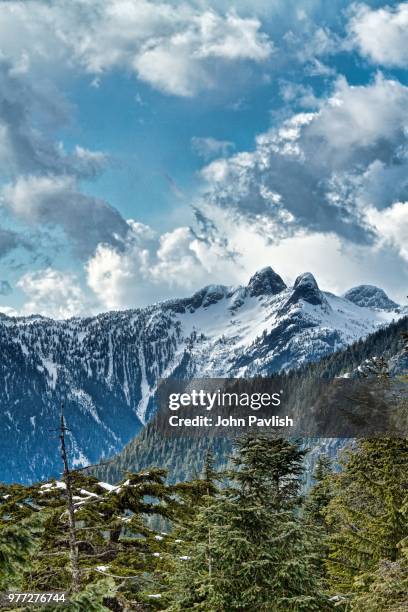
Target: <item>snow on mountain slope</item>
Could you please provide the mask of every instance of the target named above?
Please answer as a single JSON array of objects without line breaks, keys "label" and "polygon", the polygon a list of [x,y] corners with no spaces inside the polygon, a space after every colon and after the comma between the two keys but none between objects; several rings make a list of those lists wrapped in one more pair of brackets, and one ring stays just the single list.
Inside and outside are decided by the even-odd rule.
[{"label": "snow on mountain slope", "polygon": [[290,289],[271,268],[265,268],[253,276],[246,287],[208,286],[188,298],[168,301],[143,309],[106,313],[90,318],[55,321],[37,316],[24,318],[0,317],[0,480],[28,481],[57,475],[60,468],[56,439],[51,430],[56,427],[61,402],[69,425],[73,460],[76,465],[97,461],[121,449],[140,429],[155,409],[154,395],[159,377],[221,376],[252,376],[295,367],[342,348],[406,313],[401,307],[369,308],[360,306],[349,299],[322,292],[311,273],[302,274]]},{"label": "snow on mountain slope", "polygon": [[396,303],[389,299],[385,292],[380,288],[370,285],[361,285],[351,289],[344,294],[344,297],[359,306],[375,309],[394,311],[398,306]]}]

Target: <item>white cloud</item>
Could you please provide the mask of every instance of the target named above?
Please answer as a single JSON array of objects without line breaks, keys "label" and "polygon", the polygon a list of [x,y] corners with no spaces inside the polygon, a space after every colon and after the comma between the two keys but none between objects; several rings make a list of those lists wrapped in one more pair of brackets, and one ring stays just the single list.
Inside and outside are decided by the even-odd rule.
[{"label": "white cloud", "polygon": [[[208,185],[203,200],[230,211],[234,211],[252,220],[262,219],[271,240],[276,241],[294,234],[300,229],[315,232],[333,232],[342,238],[362,244],[374,240],[376,230],[370,223],[366,213],[369,206],[388,207],[407,194],[407,168],[406,155],[408,122],[406,111],[408,104],[408,88],[397,82],[378,75],[375,81],[365,86],[350,86],[343,77],[337,80],[331,98],[319,100],[318,112],[296,115],[257,137],[255,151],[238,153],[228,158],[216,159],[203,169],[202,174]],[[392,188],[384,189],[386,179]]]},{"label": "white cloud", "polygon": [[[175,7],[169,2],[155,2],[148,0],[107,0],[101,3],[96,0],[74,0],[68,4],[63,0],[58,0],[50,4],[44,1],[29,0],[24,3],[9,0],[2,8],[2,19],[0,25],[0,38],[3,52],[12,57],[21,68],[20,72],[27,71],[28,67],[41,70],[41,65],[60,63],[68,68],[75,66],[96,76],[113,69],[130,71],[159,90],[175,95],[191,96],[204,89],[215,87],[220,81],[220,68],[223,63],[227,67],[233,62],[247,61],[263,62],[270,56],[273,46],[267,35],[260,31],[261,23],[255,18],[242,18],[232,11],[222,14],[212,9],[199,9],[184,3]],[[16,44],[16,40],[25,41],[24,45]]]},{"label": "white cloud", "polygon": [[[280,235],[269,221],[261,219],[248,221],[241,216],[231,215],[220,209],[206,208],[206,212],[214,221],[220,234],[228,238],[228,251],[235,253],[232,270],[226,271],[224,278],[221,282],[228,285],[237,282],[244,285],[253,273],[264,266],[271,265],[284,279],[290,285],[301,272],[313,271],[322,289],[340,294],[355,285],[369,283],[383,287],[395,300],[405,303],[406,289],[408,281],[408,267],[400,249],[407,244],[407,228],[403,226],[402,219],[406,219],[407,207],[402,211],[399,204],[394,211],[392,229],[385,230],[386,221],[382,219],[374,224],[383,237],[372,245],[360,245],[346,242],[333,233],[320,233],[299,228],[293,235],[276,239]],[[399,230],[398,245],[395,234]],[[265,233],[265,222],[269,228]]]},{"label": "white cloud", "polygon": [[12,307],[8,306],[4,306],[0,304],[0,313],[2,313],[6,315],[11,317],[15,316],[19,316],[19,314],[17,310]]},{"label": "white cloud", "polygon": [[349,24],[350,39],[355,44],[362,54],[377,64],[392,67],[406,67],[408,63],[408,3],[404,2],[393,7],[389,6],[373,9],[364,4],[359,4],[354,7],[354,13]]},{"label": "white cloud", "polygon": [[235,278],[234,272],[235,266],[226,257],[226,253],[220,244],[206,242],[201,239],[188,227],[180,227],[158,236],[147,226],[131,221],[131,232],[127,239],[125,249],[121,251],[109,245],[98,245],[94,256],[86,264],[87,281],[88,285],[98,298],[103,308],[115,309],[135,307],[178,295],[184,295],[210,282],[230,281]]},{"label": "white cloud", "polygon": [[23,291],[27,296],[27,300],[24,305],[19,314],[39,314],[58,319],[63,319],[75,316],[80,316],[88,311],[86,299],[82,290],[79,285],[75,275],[55,270],[51,268],[46,268],[48,269],[27,273],[21,277],[17,283],[17,287]]},{"label": "white cloud", "polygon": [[[100,81],[104,73],[113,70],[129,71],[158,89],[177,95],[189,96],[222,83],[231,72],[231,65],[241,61],[262,62],[272,53],[272,44],[262,31],[260,22],[252,18],[242,18],[233,12],[222,14],[215,11],[182,4],[177,9],[169,2],[111,0],[101,3],[96,0],[74,0],[68,4],[63,0],[50,3],[45,0],[10,1],[3,4],[0,26],[0,162],[3,181],[0,206],[18,220],[28,224],[62,229],[78,254],[88,256],[98,244],[110,244],[118,249],[129,228],[120,213],[100,198],[94,198],[83,193],[81,181],[95,178],[104,170],[109,160],[103,152],[90,150],[78,145],[68,152],[56,139],[57,130],[67,125],[72,109],[58,90],[58,86],[72,76],[89,73]],[[23,243],[22,239],[3,232],[0,236],[0,255]]]},{"label": "white cloud", "polygon": [[[78,145],[69,153],[54,137],[56,126],[60,126],[66,119],[64,112],[60,112],[58,97],[52,102],[38,84],[34,84],[23,75],[15,75],[11,62],[0,59],[0,162],[3,185],[0,189],[0,207],[12,213],[18,220],[34,225],[61,227],[79,252],[90,253],[100,241],[117,242],[115,235],[123,236],[127,229],[127,225],[118,212],[101,199],[93,198],[82,193],[79,184],[82,179],[93,179],[103,171],[109,161],[107,155],[100,151],[93,151]],[[27,242],[20,236],[1,230],[0,235],[0,254],[20,244],[27,246]]]},{"label": "white cloud", "polygon": [[[330,161],[337,163],[352,159],[357,155],[359,159],[367,148],[366,156],[372,159],[377,154],[381,156],[385,155],[389,157],[393,155],[398,145],[406,141],[406,130],[408,123],[406,112],[408,101],[408,88],[395,80],[384,78],[381,74],[377,74],[375,81],[365,86],[355,86],[349,85],[344,77],[337,79],[333,94],[329,99],[322,102],[321,109],[317,117],[305,130],[309,137],[313,137],[313,141],[319,140],[324,144],[323,156],[330,154]],[[382,141],[389,143],[388,147],[382,145]]]},{"label": "white cloud", "polygon": [[72,152],[67,152],[61,143],[57,142],[54,137],[55,128],[64,125],[68,122],[69,107],[55,89],[49,91],[50,87],[38,83],[24,75],[15,75],[12,61],[3,59],[0,54],[0,161],[2,165],[2,173],[14,174],[21,173],[42,172],[71,174],[84,179],[94,178],[105,168],[109,160],[107,155],[100,151],[93,151],[77,145]]},{"label": "white cloud", "polygon": [[291,81],[281,80],[280,85],[280,95],[285,103],[291,103],[296,102],[301,104],[303,108],[310,109],[314,109],[319,105],[319,101],[310,85],[306,86],[300,83],[295,83]]},{"label": "white cloud", "polygon": [[[206,284],[217,283],[228,285],[246,284],[253,272],[269,264],[291,284],[300,273],[312,269],[322,289],[339,294],[356,284],[369,283],[383,287],[394,298],[404,302],[408,277],[407,259],[408,205],[399,202],[385,211],[371,211],[371,222],[381,234],[381,240],[372,245],[357,245],[343,242],[337,235],[300,230],[273,243],[265,234],[265,224],[261,218],[256,223],[247,221],[243,216],[231,215],[220,209],[212,210],[215,226],[207,232],[208,237],[199,236],[188,227],[180,227],[159,236],[150,227],[129,220],[131,231],[122,250],[101,243],[85,266],[86,286],[82,289],[75,275],[50,268],[22,276],[16,285],[28,298],[18,314],[37,313],[60,318],[109,310],[141,307],[164,299],[189,295]],[[8,309],[5,314],[17,314]],[[212,214],[209,206],[205,212]],[[6,307],[0,307],[4,313]]]},{"label": "white cloud", "polygon": [[391,242],[393,246],[397,249],[403,259],[408,263],[408,202],[396,202],[390,208],[379,211],[375,209],[371,209],[368,213],[373,224],[377,229],[381,242],[386,246],[387,242]]}]

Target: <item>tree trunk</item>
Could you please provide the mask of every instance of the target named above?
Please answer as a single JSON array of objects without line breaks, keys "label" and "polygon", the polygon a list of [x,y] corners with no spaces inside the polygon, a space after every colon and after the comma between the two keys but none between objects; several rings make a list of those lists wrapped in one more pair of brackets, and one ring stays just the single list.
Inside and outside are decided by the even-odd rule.
[{"label": "tree trunk", "polygon": [[66,492],[68,519],[68,530],[70,554],[71,570],[72,574],[71,589],[72,592],[78,592],[80,587],[79,570],[79,559],[75,525],[75,518],[72,488],[72,479],[71,472],[69,468],[65,442],[65,434],[66,428],[63,413],[61,410],[60,429],[60,441],[61,457],[63,462],[64,468],[62,479],[66,486]]}]

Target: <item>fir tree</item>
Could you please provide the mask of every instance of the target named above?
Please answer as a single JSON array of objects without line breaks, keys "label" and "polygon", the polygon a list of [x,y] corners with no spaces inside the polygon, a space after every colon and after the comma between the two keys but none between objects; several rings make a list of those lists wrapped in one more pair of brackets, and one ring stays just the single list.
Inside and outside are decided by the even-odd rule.
[{"label": "fir tree", "polygon": [[318,552],[316,563],[318,572],[321,577],[323,584],[327,587],[326,577],[327,573],[326,563],[329,551],[329,535],[331,531],[326,519],[326,514],[327,508],[333,496],[331,480],[332,470],[332,461],[328,456],[322,454],[318,458],[313,476],[314,483],[307,496],[304,511],[304,519],[307,524],[311,525],[313,534],[315,535],[315,547]]},{"label": "fir tree", "polygon": [[368,590],[361,593],[354,599],[352,607],[353,612],[406,612],[408,609],[408,559],[405,558],[395,562],[385,561],[381,561],[374,573]]},{"label": "fir tree", "polygon": [[35,545],[35,521],[29,520],[21,521],[18,525],[6,517],[0,524],[0,590],[5,591],[20,587],[22,574],[28,569],[28,565],[29,557]]},{"label": "fir tree", "polygon": [[[335,591],[354,593],[367,591],[381,562],[392,563],[399,562],[402,554],[402,544],[408,536],[408,525],[406,513],[408,482],[408,440],[404,438],[382,437],[357,441],[354,447],[345,452],[341,462],[342,471],[332,478],[334,496],[327,508],[326,517],[333,530],[330,540],[330,552],[328,562],[330,583]],[[375,359],[369,365],[369,374],[382,391],[389,392],[391,382],[386,361],[382,359]],[[404,398],[392,396],[395,403],[405,402]]]},{"label": "fir tree", "polygon": [[[173,491],[164,484],[165,471],[155,469],[137,474],[130,474],[116,486],[109,485],[81,472],[71,471],[72,502],[75,519],[75,534],[78,551],[78,564],[79,586],[73,600],[81,602],[94,586],[99,594],[103,586],[113,581],[115,593],[115,602],[125,607],[131,602],[143,602],[159,566],[166,536],[159,534],[149,526],[146,517],[158,515],[171,518],[175,504]],[[3,536],[0,548],[3,562],[2,583],[6,589],[15,583],[19,588],[29,591],[70,590],[72,583],[69,524],[66,503],[66,483],[61,480],[27,487],[20,485],[3,486],[0,490],[0,532]],[[32,544],[32,535],[25,526],[38,518],[43,522]],[[105,597],[112,597],[107,591]]]},{"label": "fir tree", "polygon": [[314,483],[308,494],[305,506],[305,512],[309,520],[313,523],[327,530],[328,528],[325,518],[325,511],[333,495],[330,477],[332,474],[332,460],[326,455],[323,454],[318,457],[313,475],[313,479]]},{"label": "fir tree", "polygon": [[[304,452],[295,444],[266,437],[246,437],[237,442],[238,453],[233,459],[234,469],[229,473],[230,487],[218,495],[205,500],[189,525],[185,526],[184,540],[176,551],[173,571],[169,575],[168,610],[177,611],[192,609],[203,610],[267,610],[271,612],[310,611],[327,609],[327,604],[320,592],[310,534],[297,513],[300,503],[299,490]],[[208,563],[209,553],[211,557],[211,569]],[[207,541],[210,529],[211,542]]]},{"label": "fir tree", "polygon": [[341,463],[343,471],[333,477],[334,496],[328,506],[327,517],[328,521],[333,527],[333,534],[330,539],[329,571],[332,585],[338,590],[351,592],[364,588],[364,584],[370,580],[370,574],[381,560],[396,561],[400,558],[400,544],[404,538],[408,536],[408,526],[404,512],[408,485],[408,443],[406,439],[392,438],[359,441],[355,449],[348,451]]}]

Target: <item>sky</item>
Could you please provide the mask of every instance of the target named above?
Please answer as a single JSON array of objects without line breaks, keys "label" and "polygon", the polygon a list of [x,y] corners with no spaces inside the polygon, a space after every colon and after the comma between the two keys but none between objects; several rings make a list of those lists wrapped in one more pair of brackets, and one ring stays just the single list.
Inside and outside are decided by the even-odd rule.
[{"label": "sky", "polygon": [[408,3],[356,2],[313,0],[194,0],[187,1],[115,0],[4,0],[0,2],[0,311],[10,315],[38,314],[59,318],[144,306],[168,298],[188,295],[207,284],[243,285],[256,270],[270,264],[290,285],[301,272],[312,271],[322,289],[340,294],[359,283],[381,286],[392,298],[405,305],[408,280]]}]

